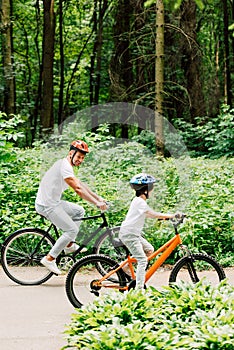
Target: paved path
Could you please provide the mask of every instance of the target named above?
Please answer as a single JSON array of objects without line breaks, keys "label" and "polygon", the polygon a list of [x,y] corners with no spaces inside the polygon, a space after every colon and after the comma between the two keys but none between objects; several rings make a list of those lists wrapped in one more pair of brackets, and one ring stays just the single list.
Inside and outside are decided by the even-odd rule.
[{"label": "paved path", "polygon": [[63,332],[66,324],[70,323],[70,317],[74,309],[66,297],[64,285],[64,277],[53,277],[45,284],[38,286],[20,286],[10,281],[5,275],[0,266],[0,350],[40,350],[44,349],[59,350],[62,346],[66,344],[63,338]]},{"label": "paved path", "polygon": [[[65,277],[52,277],[49,281],[42,285],[38,286],[20,286],[10,281],[6,276],[0,266],[0,350],[40,350],[48,348],[51,350],[60,350],[62,346],[66,344],[63,333],[66,324],[70,324],[71,315],[74,309],[69,302],[66,296],[64,287]],[[157,272],[157,286],[167,285],[169,271],[161,271]],[[227,269],[226,274],[230,283],[234,285],[234,269]]]}]

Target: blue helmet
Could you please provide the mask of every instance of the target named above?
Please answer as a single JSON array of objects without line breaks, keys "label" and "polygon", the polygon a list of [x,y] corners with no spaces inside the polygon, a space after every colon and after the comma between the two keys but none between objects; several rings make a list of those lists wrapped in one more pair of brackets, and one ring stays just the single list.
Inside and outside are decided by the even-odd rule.
[{"label": "blue helmet", "polygon": [[140,173],[132,177],[131,181],[130,179],[130,184],[133,185],[139,185],[143,186],[155,183],[156,181],[156,179],[152,176],[148,174],[144,173]]},{"label": "blue helmet", "polygon": [[153,188],[153,185],[156,181],[156,179],[152,176],[145,173],[141,173],[132,177],[131,181],[130,179],[130,184],[132,188],[136,191],[136,196],[138,196],[138,197],[142,194],[144,194],[148,199],[149,194],[149,190],[150,192]]}]

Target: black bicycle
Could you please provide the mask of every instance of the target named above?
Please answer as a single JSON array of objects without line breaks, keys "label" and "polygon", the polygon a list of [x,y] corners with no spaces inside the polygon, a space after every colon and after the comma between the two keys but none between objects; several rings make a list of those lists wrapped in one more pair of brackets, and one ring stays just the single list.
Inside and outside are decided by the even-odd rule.
[{"label": "black bicycle", "polygon": [[[6,238],[1,248],[1,263],[4,271],[11,280],[22,285],[38,285],[44,283],[52,277],[53,273],[47,270],[40,262],[41,258],[47,254],[60,235],[57,228],[54,224],[50,224],[47,230],[43,230],[39,228],[25,228],[16,231]],[[102,212],[101,214],[82,218],[81,221],[92,220],[102,220],[98,227],[88,233],[83,234],[82,242],[79,242],[79,248],[73,253],[66,256],[63,251],[56,260],[58,266],[61,271],[66,272],[76,262],[76,257],[82,253],[87,246],[91,244],[93,254],[104,254],[118,260],[126,257],[126,251],[116,244],[119,231],[119,227],[109,228],[105,213]],[[91,243],[94,239],[94,244]]]}]

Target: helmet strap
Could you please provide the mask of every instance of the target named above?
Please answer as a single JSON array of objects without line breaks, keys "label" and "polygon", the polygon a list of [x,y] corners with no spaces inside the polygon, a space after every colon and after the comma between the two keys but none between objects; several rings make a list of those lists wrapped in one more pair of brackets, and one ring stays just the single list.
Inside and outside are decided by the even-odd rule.
[{"label": "helmet strap", "polygon": [[147,200],[149,197],[149,190],[147,189],[144,193],[144,194],[146,197]]},{"label": "helmet strap", "polygon": [[74,152],[71,158],[71,162],[74,167],[75,165],[73,161],[75,156],[77,152],[77,150],[74,150]]}]

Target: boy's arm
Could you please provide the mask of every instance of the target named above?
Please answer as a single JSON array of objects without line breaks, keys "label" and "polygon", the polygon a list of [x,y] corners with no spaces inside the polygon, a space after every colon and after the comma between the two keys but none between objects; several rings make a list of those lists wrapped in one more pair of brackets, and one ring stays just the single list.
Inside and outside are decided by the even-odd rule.
[{"label": "boy's arm", "polygon": [[69,177],[71,178],[66,178],[65,181],[81,198],[93,204],[98,207],[102,210],[107,210],[107,206],[103,199],[93,192],[91,191],[87,185],[83,183],[75,177]]},{"label": "boy's arm", "polygon": [[146,217],[149,218],[165,219],[171,219],[175,217],[175,214],[168,214],[170,213],[165,214],[160,212],[155,212],[154,210],[150,209],[146,211]]}]

